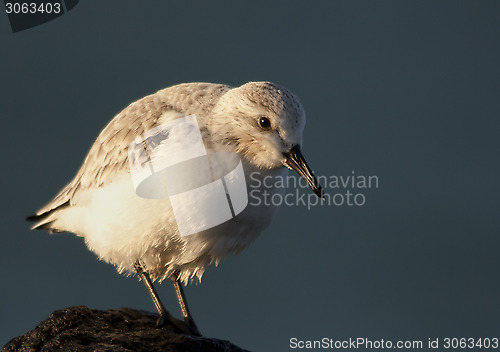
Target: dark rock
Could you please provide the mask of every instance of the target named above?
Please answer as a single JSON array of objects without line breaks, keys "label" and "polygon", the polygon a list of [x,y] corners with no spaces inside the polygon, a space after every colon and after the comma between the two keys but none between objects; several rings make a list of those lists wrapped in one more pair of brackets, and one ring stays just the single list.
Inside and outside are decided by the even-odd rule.
[{"label": "dark rock", "polygon": [[245,351],[227,341],[210,338],[189,336],[177,332],[171,324],[161,328],[155,328],[157,316],[147,312],[125,308],[102,311],[89,309],[84,306],[76,306],[56,311],[32,330],[23,336],[15,338],[5,345],[1,352],[14,351],[89,351],[182,351],[210,351],[243,352]]}]

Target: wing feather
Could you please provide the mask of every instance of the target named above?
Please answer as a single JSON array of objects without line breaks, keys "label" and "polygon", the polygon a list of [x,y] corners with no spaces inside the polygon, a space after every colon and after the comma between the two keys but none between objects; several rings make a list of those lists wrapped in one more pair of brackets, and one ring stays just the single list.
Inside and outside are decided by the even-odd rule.
[{"label": "wing feather", "polygon": [[67,185],[48,203],[27,220],[38,222],[32,228],[42,228],[47,227],[49,222],[53,220],[54,212],[59,209],[73,204],[72,200],[77,192],[83,191],[93,187],[100,187],[110,182],[116,174],[128,169],[128,146],[137,136],[159,125],[160,118],[167,112],[186,114],[200,113],[205,114],[214,106],[216,102],[230,87],[225,85],[206,83],[193,83],[189,84],[182,84],[161,90],[154,94],[147,96],[132,103],[113,118],[110,122],[102,131],[97,138],[86,157],[84,162],[72,181]]}]

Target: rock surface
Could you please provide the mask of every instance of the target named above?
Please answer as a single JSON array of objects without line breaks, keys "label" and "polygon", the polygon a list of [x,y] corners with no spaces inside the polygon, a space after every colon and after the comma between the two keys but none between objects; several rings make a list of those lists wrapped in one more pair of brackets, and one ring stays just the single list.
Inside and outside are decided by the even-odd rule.
[{"label": "rock surface", "polygon": [[210,351],[243,352],[245,351],[227,341],[210,338],[188,336],[175,331],[173,325],[168,325],[162,328],[155,328],[157,316],[147,312],[125,308],[102,311],[89,309],[84,306],[76,306],[56,311],[32,330],[22,336],[15,338],[5,345],[1,352],[14,351],[107,351],[113,352],[118,351]]}]

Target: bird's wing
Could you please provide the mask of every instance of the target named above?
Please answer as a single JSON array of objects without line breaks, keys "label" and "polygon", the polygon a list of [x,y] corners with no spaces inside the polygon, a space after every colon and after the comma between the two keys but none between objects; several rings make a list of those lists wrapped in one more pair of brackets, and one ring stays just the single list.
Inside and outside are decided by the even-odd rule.
[{"label": "bird's wing", "polygon": [[[83,164],[73,180],[56,195],[53,200],[37,211],[36,215],[26,218],[31,221],[38,221],[60,208],[70,205],[76,193],[94,187],[100,187],[110,182],[116,174],[128,169],[128,146],[138,136],[160,124],[160,118],[162,123],[180,116],[180,114],[205,113],[207,109],[215,103],[218,97],[225,93],[230,87],[225,85],[206,83],[192,83],[179,85],[161,90],[154,94],[145,97],[131,104],[114,117],[98,136],[85,159]],[[164,115],[168,115],[167,120]]]},{"label": "bird's wing", "polygon": [[28,220],[36,221],[61,207],[71,205],[71,201],[77,192],[94,187],[99,187],[110,182],[116,174],[128,169],[128,146],[138,136],[157,125],[160,117],[168,111],[177,112],[176,108],[159,100],[152,94],[133,103],[117,115],[113,119],[103,130],[97,138],[86,157],[84,162],[73,180],[56,195],[53,200],[37,211],[36,215],[28,218]]}]

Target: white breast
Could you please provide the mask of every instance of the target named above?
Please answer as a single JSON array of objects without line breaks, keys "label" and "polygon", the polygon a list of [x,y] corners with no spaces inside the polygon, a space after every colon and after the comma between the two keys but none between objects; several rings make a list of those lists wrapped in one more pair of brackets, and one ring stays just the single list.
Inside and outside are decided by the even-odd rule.
[{"label": "white breast", "polygon": [[[122,173],[110,183],[100,188],[94,188],[80,194],[74,201],[75,205],[60,212],[58,219],[58,226],[76,234],[83,236],[88,247],[98,255],[100,259],[115,264],[120,272],[125,271],[133,273],[135,261],[141,260],[146,269],[150,271],[152,277],[162,279],[169,276],[174,270],[181,270],[181,280],[186,282],[195,275],[200,279],[207,266],[232,253],[237,253],[252,243],[263,230],[268,227],[277,210],[277,206],[257,200],[267,192],[268,200],[274,194],[284,190],[266,187],[263,181],[264,176],[272,177],[285,175],[287,170],[283,168],[262,172],[243,162],[247,190],[250,194],[247,205],[244,210],[233,218],[219,225],[199,233],[183,237],[180,235],[170,201],[166,199],[146,199],[136,195],[129,172]],[[196,204],[193,204],[193,213],[197,211]]]}]

